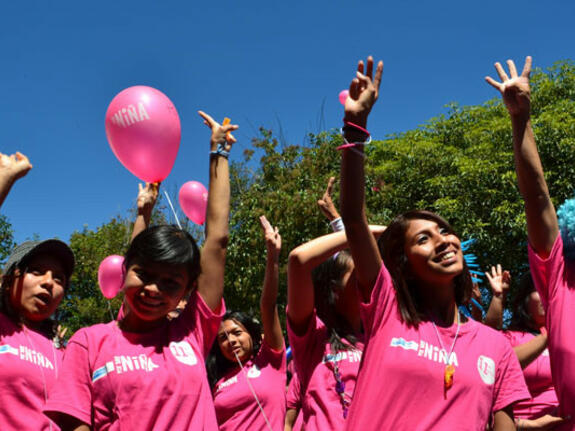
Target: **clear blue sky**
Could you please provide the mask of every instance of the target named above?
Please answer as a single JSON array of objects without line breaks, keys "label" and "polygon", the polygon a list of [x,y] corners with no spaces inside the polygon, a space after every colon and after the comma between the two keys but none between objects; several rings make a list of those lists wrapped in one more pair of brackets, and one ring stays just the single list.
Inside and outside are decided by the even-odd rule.
[{"label": "clear blue sky", "polygon": [[177,161],[165,184],[172,191],[188,180],[207,181],[208,131],[195,112],[200,108],[220,119],[227,115],[241,127],[233,157],[239,158],[260,125],[278,130],[280,123],[288,143],[302,143],[306,133],[339,126],[343,110],[336,97],[354,75],[356,61],[371,54],[385,63],[381,98],[369,121],[374,138],[414,128],[444,111],[446,103],[479,104],[497,95],[482,79],[493,72],[493,62],[513,58],[522,64],[525,55],[533,55],[535,66],[546,68],[559,59],[575,58],[575,2],[566,0],[547,2],[382,1],[364,2],[338,1],[243,2],[147,1],[25,1],[3,2],[0,11],[1,153],[20,151],[29,156],[35,168],[15,186],[1,210],[13,224],[17,242],[38,234],[43,238],[56,236],[66,240],[74,230],[101,225],[134,204],[138,181],[115,158],[105,137],[104,114],[113,96],[126,87],[141,84],[158,88],[174,101],[182,122],[182,141]]}]

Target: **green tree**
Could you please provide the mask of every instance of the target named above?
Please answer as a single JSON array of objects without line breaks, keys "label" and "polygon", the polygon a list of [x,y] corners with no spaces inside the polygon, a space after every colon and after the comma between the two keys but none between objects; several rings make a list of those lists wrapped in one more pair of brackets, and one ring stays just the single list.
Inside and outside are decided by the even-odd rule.
[{"label": "green tree", "polygon": [[0,215],[0,266],[4,264],[11,251],[15,245],[13,237],[13,231],[12,226],[8,219],[4,215]]}]

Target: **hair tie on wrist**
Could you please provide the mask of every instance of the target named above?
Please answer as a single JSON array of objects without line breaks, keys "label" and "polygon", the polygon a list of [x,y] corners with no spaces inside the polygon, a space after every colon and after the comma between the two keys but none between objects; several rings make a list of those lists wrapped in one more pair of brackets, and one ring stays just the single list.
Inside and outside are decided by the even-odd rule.
[{"label": "hair tie on wrist", "polygon": [[216,150],[210,152],[210,155],[213,156],[221,156],[227,159],[228,159],[229,155],[229,151],[226,151],[225,148],[225,144],[223,143],[218,143],[217,148]]},{"label": "hair tie on wrist", "polygon": [[370,135],[369,131],[362,127],[354,123],[347,121],[344,120],[344,125],[347,126],[351,127],[367,135]]}]

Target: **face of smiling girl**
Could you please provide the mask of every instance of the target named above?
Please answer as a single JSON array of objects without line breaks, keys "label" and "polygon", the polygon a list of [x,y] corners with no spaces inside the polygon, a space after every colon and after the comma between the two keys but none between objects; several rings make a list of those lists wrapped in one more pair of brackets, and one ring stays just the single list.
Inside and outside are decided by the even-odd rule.
[{"label": "face of smiling girl", "polygon": [[253,341],[247,329],[239,322],[232,319],[229,319],[222,322],[217,337],[220,349],[225,358],[235,363],[236,359],[235,355],[237,354],[242,363],[250,359],[253,353]]},{"label": "face of smiling girl", "polygon": [[170,311],[175,309],[187,290],[189,283],[189,275],[185,265],[168,265],[154,262],[143,264],[135,263],[130,266],[127,271],[124,284],[125,298],[133,315],[129,319],[135,319],[146,323],[161,322],[167,316]]},{"label": "face of smiling girl", "polygon": [[417,280],[432,285],[450,284],[456,276],[463,272],[463,257],[460,240],[455,234],[431,220],[416,219],[411,221],[406,232],[405,251],[411,271]]}]

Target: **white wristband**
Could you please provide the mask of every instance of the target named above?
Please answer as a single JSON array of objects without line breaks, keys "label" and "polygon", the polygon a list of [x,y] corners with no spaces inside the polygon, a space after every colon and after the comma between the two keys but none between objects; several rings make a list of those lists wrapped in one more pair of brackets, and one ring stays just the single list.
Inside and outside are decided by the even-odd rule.
[{"label": "white wristband", "polygon": [[330,226],[331,226],[334,232],[344,231],[345,229],[343,222],[341,217],[338,217],[330,222]]}]

